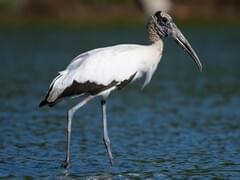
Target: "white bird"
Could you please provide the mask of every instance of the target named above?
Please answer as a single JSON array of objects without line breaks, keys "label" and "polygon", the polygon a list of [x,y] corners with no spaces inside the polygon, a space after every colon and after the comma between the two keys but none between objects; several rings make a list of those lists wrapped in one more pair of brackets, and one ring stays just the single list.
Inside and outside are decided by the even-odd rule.
[{"label": "white bird", "polygon": [[59,72],[59,74],[51,83],[47,94],[44,100],[40,103],[40,107],[45,105],[52,106],[64,98],[72,96],[72,97],[83,96],[83,100],[68,111],[67,145],[66,159],[63,164],[65,168],[69,166],[70,159],[71,124],[74,113],[88,102],[97,96],[101,97],[102,116],[103,126],[103,139],[108,155],[111,164],[113,164],[113,159],[107,127],[106,105],[106,101],[109,95],[112,91],[121,89],[130,83],[140,78],[144,75],[146,78],[143,86],[146,86],[149,82],[159,63],[163,52],[163,39],[168,36],[173,37],[180,46],[188,52],[198,66],[199,70],[202,71],[202,65],[196,53],[168,14],[164,12],[158,11],[148,19],[147,27],[150,43],[149,45],[125,44],[91,50],[81,54],[75,58],[71,62],[64,71]]}]

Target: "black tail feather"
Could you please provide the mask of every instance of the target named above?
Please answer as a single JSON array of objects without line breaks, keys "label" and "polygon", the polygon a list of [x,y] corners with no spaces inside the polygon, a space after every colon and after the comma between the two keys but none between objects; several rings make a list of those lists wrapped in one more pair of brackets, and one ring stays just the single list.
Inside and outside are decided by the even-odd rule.
[{"label": "black tail feather", "polygon": [[41,107],[45,105],[49,104],[47,100],[46,102],[45,98],[39,105],[39,107]]}]

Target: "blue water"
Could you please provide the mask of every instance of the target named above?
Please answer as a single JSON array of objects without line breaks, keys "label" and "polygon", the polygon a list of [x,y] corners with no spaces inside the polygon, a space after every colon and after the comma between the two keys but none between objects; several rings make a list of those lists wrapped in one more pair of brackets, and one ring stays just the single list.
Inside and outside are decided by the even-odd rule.
[{"label": "blue water", "polygon": [[93,101],[79,111],[73,121],[72,144],[72,160],[70,169],[66,171],[59,166],[65,157],[66,135],[66,112],[73,105],[79,100],[64,101],[53,108],[38,108],[38,104],[43,98],[51,80],[56,76],[58,71],[63,70],[73,57],[80,53],[90,49],[118,43],[147,43],[146,33],[142,27],[113,29],[92,29],[49,27],[30,27],[8,28],[0,27],[0,82],[1,86],[0,95],[0,178],[48,178],[71,179],[75,178],[90,179],[183,179],[240,178],[240,80],[240,58],[240,42],[239,27],[206,27],[182,27],[183,31],[199,54],[204,66],[203,72],[199,73],[192,60],[170,39],[166,39],[164,54],[158,69],[151,82],[145,89],[141,90],[142,81],[133,84],[120,92],[113,93],[108,102],[108,110],[109,130],[115,162],[114,166],[110,167],[102,140],[102,128],[99,98]]}]

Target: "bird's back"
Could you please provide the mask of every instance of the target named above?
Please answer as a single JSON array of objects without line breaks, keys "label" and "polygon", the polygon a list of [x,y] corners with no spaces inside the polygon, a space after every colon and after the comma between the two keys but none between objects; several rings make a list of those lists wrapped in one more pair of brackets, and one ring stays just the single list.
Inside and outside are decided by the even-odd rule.
[{"label": "bird's back", "polygon": [[73,60],[67,67],[64,71],[61,71],[57,77],[53,80],[49,88],[49,90],[45,98],[40,105],[41,106],[48,104],[49,106],[53,105],[60,99],[67,96],[77,95],[81,95],[86,93],[94,95],[102,91],[114,86],[119,86],[125,84],[131,80],[141,75],[140,69],[143,68],[146,57],[147,52],[149,48],[146,48],[149,46],[137,45],[133,45],[119,45],[103,48],[95,49],[81,54],[75,58]]}]

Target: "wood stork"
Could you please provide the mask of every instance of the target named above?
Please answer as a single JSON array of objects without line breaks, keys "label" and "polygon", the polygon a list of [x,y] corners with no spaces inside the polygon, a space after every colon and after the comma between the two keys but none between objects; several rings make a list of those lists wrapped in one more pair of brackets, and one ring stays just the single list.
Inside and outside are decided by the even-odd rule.
[{"label": "wood stork", "polygon": [[168,36],[170,36],[175,39],[178,44],[186,51],[187,51],[197,65],[200,71],[202,70],[202,65],[197,55],[187,40],[175,24],[170,16],[164,12],[158,11],[149,18],[147,25],[148,34],[151,45],[123,44],[91,50],[81,54],[75,58],[71,62],[64,71],[59,72],[59,74],[51,83],[45,99],[40,103],[39,107],[46,105],[53,106],[65,97],[74,96],[72,97],[83,96],[83,100],[68,111],[67,145],[66,155],[66,159],[63,163],[64,168],[68,167],[70,160],[70,151],[71,129],[72,119],[75,112],[95,97],[100,96],[101,98],[103,133],[103,139],[111,165],[113,163],[113,159],[107,127],[106,105],[106,101],[110,93],[115,90],[119,90],[126,86],[130,83],[140,78],[144,75],[146,78],[143,87],[148,84],[160,61],[163,50],[163,39]]}]

